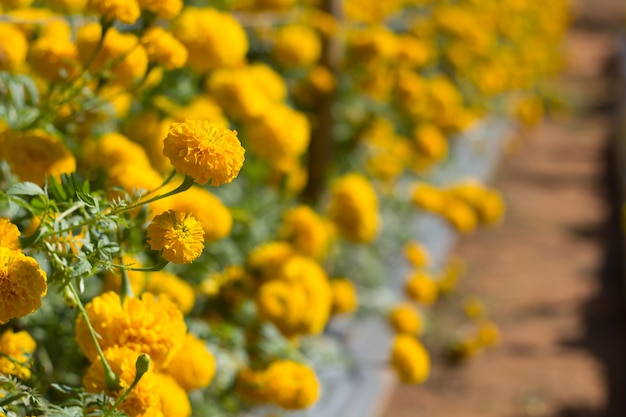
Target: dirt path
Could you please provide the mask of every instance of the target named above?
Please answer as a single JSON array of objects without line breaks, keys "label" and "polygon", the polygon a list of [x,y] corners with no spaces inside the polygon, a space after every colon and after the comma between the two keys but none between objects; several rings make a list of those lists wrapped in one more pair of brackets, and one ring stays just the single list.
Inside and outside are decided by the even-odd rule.
[{"label": "dirt path", "polygon": [[486,351],[459,367],[451,367],[438,357],[433,358],[433,370],[430,380],[421,387],[399,386],[392,395],[384,417],[561,417],[626,417],[626,333],[623,278],[617,264],[620,258],[615,245],[619,243],[614,207],[611,203],[611,182],[607,170],[611,123],[609,108],[600,106],[608,91],[604,72],[611,49],[610,38],[603,31],[591,30],[583,26],[572,32],[568,41],[569,71],[565,84],[573,99],[599,106],[576,118],[557,118],[542,125],[511,154],[505,157],[495,184],[502,191],[509,208],[506,219],[498,228],[481,231],[461,241],[456,251],[467,263],[468,271],[459,288],[458,298],[468,294],[478,294],[487,304],[490,316],[501,326],[502,343],[497,349]]}]

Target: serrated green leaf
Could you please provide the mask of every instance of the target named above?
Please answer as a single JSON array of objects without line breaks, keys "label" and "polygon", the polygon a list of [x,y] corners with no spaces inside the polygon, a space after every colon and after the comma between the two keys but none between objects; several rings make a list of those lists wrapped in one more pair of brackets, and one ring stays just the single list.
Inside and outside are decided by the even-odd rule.
[{"label": "serrated green leaf", "polygon": [[41,187],[34,183],[30,182],[22,182],[15,184],[9,188],[6,192],[7,195],[23,195],[30,196],[45,195],[44,191]]}]

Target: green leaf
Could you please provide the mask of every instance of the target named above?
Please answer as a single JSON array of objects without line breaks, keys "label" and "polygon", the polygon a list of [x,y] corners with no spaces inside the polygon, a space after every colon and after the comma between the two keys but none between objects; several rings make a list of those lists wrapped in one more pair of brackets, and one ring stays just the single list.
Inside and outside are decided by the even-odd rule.
[{"label": "green leaf", "polygon": [[45,195],[44,191],[41,187],[34,183],[30,182],[22,182],[15,184],[9,188],[6,192],[7,195],[21,195],[32,196]]},{"label": "green leaf", "polygon": [[13,80],[7,83],[7,87],[10,93],[13,103],[17,109],[22,109],[25,105],[25,99],[24,88],[18,83]]}]

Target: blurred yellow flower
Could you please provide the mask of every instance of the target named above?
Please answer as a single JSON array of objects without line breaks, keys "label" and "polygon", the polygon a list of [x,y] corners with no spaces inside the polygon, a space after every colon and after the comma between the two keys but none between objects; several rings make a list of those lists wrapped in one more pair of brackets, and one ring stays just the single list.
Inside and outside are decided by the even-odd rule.
[{"label": "blurred yellow flower", "polygon": [[419,242],[415,241],[410,241],[405,244],[403,249],[404,255],[411,265],[417,268],[427,267],[430,263],[430,254],[428,250],[424,245]]},{"label": "blurred yellow flower", "polygon": [[191,333],[187,333],[184,339],[181,349],[175,354],[170,363],[164,372],[172,376],[180,386],[186,391],[190,391],[201,388],[207,387],[211,382],[215,373],[215,359],[212,353],[208,349],[205,342]]},{"label": "blurred yellow flower", "polygon": [[438,292],[438,287],[435,281],[427,274],[424,271],[418,270],[412,273],[407,281],[406,280],[405,289],[407,294],[410,298],[419,303],[427,306],[432,304],[437,300]]},{"label": "blurred yellow flower", "polygon": [[189,314],[195,305],[195,292],[193,287],[186,281],[174,274],[162,270],[148,273],[145,291],[150,292],[156,295],[166,295],[177,305],[183,314]]},{"label": "blurred yellow flower", "polygon": [[19,250],[14,250],[0,245],[0,324],[5,323],[11,319],[28,315],[41,307],[41,298],[47,294],[47,276],[35,259],[25,255]]},{"label": "blurred yellow flower", "polygon": [[300,205],[286,211],[283,215],[283,221],[279,233],[279,237],[289,242],[296,250],[305,255],[310,256],[316,259],[322,259],[326,254],[331,234],[330,226],[327,221],[319,216],[313,209],[306,205]]},{"label": "blurred yellow flower", "polygon": [[28,42],[23,32],[11,24],[2,22],[0,25],[0,70],[7,71],[14,71],[19,69],[25,61],[28,53]]},{"label": "blurred yellow flower", "polygon": [[402,382],[409,384],[421,384],[427,379],[430,372],[430,356],[428,352],[420,342],[413,336],[405,334],[400,334],[395,337],[392,348],[391,357],[391,364]]},{"label": "blurred yellow flower", "polygon": [[308,26],[300,24],[291,24],[279,28],[276,33],[273,46],[271,50],[271,55],[279,65],[286,68],[303,67],[308,67],[313,65],[319,60],[321,53],[321,41],[319,36],[314,29]]},{"label": "blurred yellow flower", "polygon": [[24,380],[31,377],[30,364],[31,355],[36,347],[36,342],[27,331],[21,331],[15,332],[11,329],[7,329],[0,337],[0,374],[7,375],[12,375]]},{"label": "blurred yellow flower", "polygon": [[148,240],[152,250],[162,251],[163,258],[171,262],[181,264],[186,263],[190,263],[200,256],[204,248],[204,232],[201,224],[190,214],[172,210],[169,210],[154,217],[147,230]]},{"label": "blurred yellow flower", "polygon": [[[164,373],[154,373],[153,376],[155,380],[155,389],[160,399],[161,411],[163,416],[172,417],[189,417],[192,413],[192,407],[188,396],[184,389],[183,389],[171,375]],[[145,414],[141,417],[147,417]]]},{"label": "blurred yellow flower", "polygon": [[97,14],[106,21],[119,20],[121,23],[132,24],[140,17],[140,9],[137,0],[87,0],[87,8]]},{"label": "blurred yellow flower", "polygon": [[20,240],[19,242],[20,232],[18,227],[14,224],[7,218],[0,217],[0,247],[5,247],[14,250],[20,249]]},{"label": "blurred yellow flower", "polygon": [[137,0],[139,5],[142,9],[146,10],[164,19],[171,19],[175,17],[179,14],[183,7],[183,0]]},{"label": "blurred yellow flower", "polygon": [[415,307],[411,303],[404,302],[394,307],[390,312],[388,318],[391,325],[396,332],[415,336],[420,334],[423,329],[423,325],[422,318]]},{"label": "blurred yellow flower", "polygon": [[188,120],[182,123],[172,123],[167,136],[164,140],[164,148],[163,152],[169,159],[178,172],[192,176],[199,184],[203,185],[209,182],[213,186],[229,183],[237,176],[243,164],[245,151],[237,137],[237,132],[219,126],[208,121]]},{"label": "blurred yellow flower", "polygon": [[345,314],[354,312],[358,306],[358,297],[355,286],[349,279],[342,278],[340,279],[334,279],[330,281],[330,285],[332,297],[332,301],[331,314]]},{"label": "blurred yellow flower", "polygon": [[186,63],[188,54],[186,49],[183,44],[174,37],[171,33],[160,27],[151,27],[145,31],[140,39],[141,44],[143,45],[147,53],[149,61],[161,65],[168,70],[171,70],[183,67]]}]

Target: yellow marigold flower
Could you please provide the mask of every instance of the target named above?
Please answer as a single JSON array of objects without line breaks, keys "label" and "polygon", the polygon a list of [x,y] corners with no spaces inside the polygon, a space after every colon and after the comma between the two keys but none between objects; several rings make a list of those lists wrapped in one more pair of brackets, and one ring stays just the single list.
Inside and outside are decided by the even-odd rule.
[{"label": "yellow marigold flower", "polygon": [[418,340],[413,336],[405,334],[400,334],[395,337],[392,348],[391,357],[391,364],[402,382],[410,384],[422,384],[427,378],[430,371],[430,357],[428,352]]},{"label": "yellow marigold flower", "polygon": [[254,249],[248,254],[247,263],[248,269],[262,280],[273,279],[277,276],[284,263],[296,254],[296,252],[292,245],[286,242],[268,242]]},{"label": "yellow marigold flower", "polygon": [[246,67],[247,71],[252,79],[263,91],[270,100],[277,103],[285,100],[287,96],[287,86],[285,81],[280,74],[267,64],[261,62],[257,62]]},{"label": "yellow marigold flower", "polygon": [[444,209],[446,202],[445,193],[441,190],[429,184],[422,182],[418,182],[414,188],[411,197],[413,204],[422,209],[431,212],[440,213]]},{"label": "yellow marigold flower", "polygon": [[128,193],[132,195],[142,195],[149,191],[153,190],[160,186],[163,181],[161,175],[149,166],[143,166],[139,164],[134,164],[125,162],[113,166],[109,168],[108,175],[105,185],[108,190],[107,196],[112,200],[120,196],[119,190],[111,189],[113,187],[119,187],[123,189]]},{"label": "yellow marigold flower", "polygon": [[18,228],[15,224],[11,223],[10,219],[0,217],[0,247],[5,247],[14,250],[20,249],[20,243],[19,239],[20,235],[20,232]]},{"label": "yellow marigold flower", "polygon": [[354,312],[358,306],[358,296],[354,285],[349,279],[334,279],[330,281],[330,285],[332,296],[332,301],[331,314],[342,314]]},{"label": "yellow marigold flower", "polygon": [[271,51],[272,56],[279,65],[286,68],[303,67],[308,67],[313,65],[319,60],[321,53],[321,41],[319,35],[311,27],[300,24],[292,24],[279,28],[276,34],[273,47]]},{"label": "yellow marigold flower", "polygon": [[190,6],[185,8],[172,25],[172,32],[185,46],[189,52],[188,63],[193,70],[200,72],[206,72],[222,66],[232,66],[242,63],[248,50],[248,40],[245,31],[238,21],[231,14],[211,8],[199,8]]},{"label": "yellow marigold flower", "polygon": [[230,283],[239,282],[246,278],[246,272],[243,267],[236,265],[227,266],[222,272],[217,272],[209,274],[197,287],[197,291],[202,294],[209,297],[213,297],[219,294],[222,288]]},{"label": "yellow marigold flower", "polygon": [[172,376],[164,373],[154,373],[154,378],[156,382],[156,391],[160,398],[161,410],[163,416],[172,417],[189,417],[192,412],[192,407],[188,395]]},{"label": "yellow marigold flower", "polygon": [[414,272],[407,281],[405,288],[409,297],[415,301],[425,305],[431,305],[436,301],[438,294],[438,287],[435,281],[428,275],[424,272],[419,270]]},{"label": "yellow marigold flower", "polygon": [[95,168],[111,169],[116,166],[121,165],[126,166],[132,164],[145,168],[150,167],[150,161],[144,149],[124,136],[116,132],[110,132],[96,139],[89,140],[84,144],[83,159],[85,164]]},{"label": "yellow marigold flower", "polygon": [[[103,349],[105,358],[113,371],[118,376],[122,390],[112,393],[107,387],[102,362],[99,357],[94,358],[91,365],[87,370],[83,378],[83,384],[88,392],[99,393],[103,391],[115,398],[132,384],[136,375],[136,362],[140,352],[127,345],[115,345]],[[141,378],[138,383],[121,403],[119,408],[131,417],[162,416],[161,400],[158,390],[160,381],[155,377],[154,367],[151,367]]]},{"label": "yellow marigold flower", "polygon": [[446,157],[448,153],[448,144],[447,139],[441,131],[435,126],[431,124],[421,124],[413,131],[413,138],[419,152],[431,161],[439,161]]},{"label": "yellow marigold flower", "polygon": [[271,92],[268,93],[268,88],[261,83],[250,67],[242,67],[238,68],[228,69],[224,68],[213,71],[208,78],[206,84],[206,89],[217,101],[229,117],[235,120],[246,120],[263,115],[268,108],[276,104]]},{"label": "yellow marigold flower", "polygon": [[276,280],[262,284],[255,299],[259,314],[263,319],[271,322],[284,334],[289,337],[296,335],[306,313],[307,303],[307,295],[303,286],[293,283]]},{"label": "yellow marigold flower", "polygon": [[191,333],[187,333],[183,342],[181,349],[174,356],[168,367],[164,371],[175,379],[179,386],[188,391],[206,387],[211,383],[215,373],[215,359],[212,353],[208,350],[205,342]]},{"label": "yellow marigold flower", "polygon": [[25,255],[20,251],[0,246],[0,325],[16,317],[22,317],[31,313],[40,308],[41,304],[41,298],[47,294],[47,279],[46,274],[34,258]]},{"label": "yellow marigold flower", "polygon": [[343,0],[343,11],[348,19],[352,21],[371,23],[381,22],[395,12],[398,11],[402,8],[404,2],[400,0],[388,0],[383,2],[374,0]]},{"label": "yellow marigold flower", "polygon": [[403,35],[398,37],[398,60],[405,65],[407,64],[411,67],[421,67],[430,62],[433,55],[432,47],[423,40],[417,38],[410,35]]},{"label": "yellow marigold flower", "polygon": [[12,375],[24,380],[29,379],[31,375],[30,366],[31,353],[36,349],[36,343],[27,331],[19,331],[14,333],[12,329],[7,329],[0,337],[0,374],[7,375]]},{"label": "yellow marigold flower", "polygon": [[245,151],[237,137],[237,132],[223,128],[211,122],[194,120],[188,120],[182,123],[173,123],[167,136],[164,140],[164,148],[163,152],[169,159],[178,172],[192,176],[199,184],[204,185],[210,181],[212,186],[218,186],[222,184],[229,183],[237,176],[243,164]]},{"label": "yellow marigold flower", "polygon": [[379,230],[378,199],[375,191],[367,179],[356,173],[351,173],[335,180],[331,186],[331,201],[328,210],[328,217],[334,224],[341,236],[348,241],[356,243],[367,243],[372,241],[376,236]]},{"label": "yellow marigold flower", "polygon": [[423,329],[423,324],[422,319],[417,310],[409,303],[402,303],[393,308],[389,314],[389,321],[391,325],[396,332],[415,336],[421,333]]},{"label": "yellow marigold flower", "polygon": [[500,193],[495,190],[487,189],[482,192],[482,198],[477,206],[475,207],[479,220],[482,224],[491,225],[499,222],[503,217],[505,210],[505,203]]},{"label": "yellow marigold flower", "polygon": [[[126,297],[122,305],[119,295],[113,292],[108,292],[94,298],[85,307],[89,318],[96,332],[101,336],[99,343],[103,349],[115,346],[122,346],[135,351],[149,354],[155,369],[160,370],[167,366],[182,345],[187,330],[182,313],[176,305],[167,297],[156,298],[153,294],[147,293],[143,294],[141,298],[135,297]],[[92,362],[96,360],[97,352],[83,316],[79,315],[76,321],[76,339],[83,352]]]},{"label": "yellow marigold flower", "polygon": [[[146,52],[135,35],[128,33],[121,34],[112,26],[106,33],[103,45],[89,69],[93,73],[101,72],[106,68],[110,70],[110,82],[128,87],[141,79],[145,74],[148,64],[148,57]],[[89,23],[78,30],[76,42],[80,59],[83,64],[87,63],[95,51],[102,34],[102,27],[97,23]]]},{"label": "yellow marigold flower", "polygon": [[300,205],[285,212],[279,235],[283,239],[291,243],[296,250],[305,255],[318,259],[323,258],[326,253],[328,247],[331,232],[326,221],[319,216],[315,211],[308,206],[304,205]]},{"label": "yellow marigold flower", "polygon": [[148,55],[149,61],[159,64],[169,70],[175,69],[183,67],[187,60],[187,51],[182,43],[175,38],[171,33],[160,27],[151,27],[145,31],[140,40]]},{"label": "yellow marigold flower", "polygon": [[483,347],[490,347],[497,346],[500,342],[501,337],[499,329],[497,325],[493,322],[489,320],[484,320],[479,323],[477,331],[477,339],[479,344]]},{"label": "yellow marigold flower", "polygon": [[34,130],[19,132],[7,130],[0,133],[0,141],[3,145],[3,156],[7,161],[13,172],[23,181],[30,181],[42,186],[47,176],[53,176],[59,180],[62,173],[70,173],[76,171],[76,162],[74,156],[61,140],[42,130]]},{"label": "yellow marigold flower", "polygon": [[204,247],[204,232],[201,223],[189,214],[172,210],[169,210],[154,217],[151,224],[148,226],[147,235],[152,250],[162,250],[162,255],[166,260],[176,263],[190,263],[202,254]]},{"label": "yellow marigold flower", "polygon": [[14,71],[19,69],[26,60],[28,49],[28,43],[26,38],[22,31],[21,31],[13,25],[8,23],[0,23],[0,70],[5,71]]},{"label": "yellow marigold flower", "polygon": [[53,32],[40,37],[31,45],[28,56],[28,61],[32,68],[40,75],[49,81],[53,81],[65,78],[69,78],[75,74],[78,67],[78,51],[76,45],[70,40],[70,33],[63,33]]},{"label": "yellow marigold flower", "polygon": [[149,159],[150,163],[158,172],[163,174],[171,172],[172,166],[168,158],[163,155],[163,138],[167,136],[168,129],[172,121],[166,118],[162,119],[156,111],[147,111],[141,113],[129,120],[123,131],[128,138],[142,146]]},{"label": "yellow marigold flower", "polygon": [[206,95],[198,94],[186,106],[173,109],[171,115],[175,122],[183,122],[187,119],[202,120],[206,120],[225,128],[229,126],[228,120],[225,116],[221,108],[214,99]]},{"label": "yellow marigold flower", "polygon": [[425,267],[430,264],[430,254],[427,248],[422,244],[416,241],[408,241],[404,246],[404,254],[406,258],[411,264],[413,266],[417,268]]},{"label": "yellow marigold flower", "polygon": [[271,163],[274,168],[282,171],[285,166],[289,166],[290,161],[301,156],[307,149],[310,138],[310,125],[305,115],[285,105],[281,104],[268,109],[262,116],[249,120],[246,124],[246,143],[249,150],[259,157]]},{"label": "yellow marigold flower", "polygon": [[158,295],[164,294],[170,298],[179,308],[183,314],[188,314],[192,309],[195,303],[195,292],[193,287],[186,281],[171,273],[164,271],[156,271],[148,274],[145,291]]},{"label": "yellow marigold flower", "polygon": [[456,197],[448,197],[442,210],[439,214],[443,216],[455,229],[461,233],[468,233],[476,229],[478,222],[477,214],[468,203]]},{"label": "yellow marigold flower", "polygon": [[287,410],[296,410],[308,408],[316,402],[319,397],[320,387],[314,371],[308,366],[287,360],[273,362],[266,370],[256,372],[249,369],[240,370],[237,380],[237,389],[246,401],[275,404]]},{"label": "yellow marigold flower", "polygon": [[132,24],[140,17],[140,9],[137,0],[87,0],[87,8],[100,16],[106,21],[118,20],[123,23]]},{"label": "yellow marigold flower", "polygon": [[47,0],[53,10],[57,10],[62,13],[73,14],[77,14],[83,12],[87,4],[87,0]]},{"label": "yellow marigold flower", "polygon": [[219,198],[206,189],[198,186],[192,186],[189,190],[171,197],[151,203],[151,210],[154,212],[161,212],[171,209],[176,211],[189,213],[195,217],[201,224],[204,231],[204,237],[205,243],[216,241],[229,235],[233,222],[232,216],[230,210],[222,202]]},{"label": "yellow marigold flower", "polygon": [[347,46],[350,58],[354,63],[363,63],[369,66],[394,59],[397,55],[398,49],[398,39],[395,33],[384,26],[375,25],[377,26],[371,26],[365,29],[354,30],[348,38],[348,44]]},{"label": "yellow marigold flower", "polygon": [[137,0],[141,8],[149,11],[161,18],[166,19],[171,19],[175,17],[179,14],[183,7],[183,0]]}]

